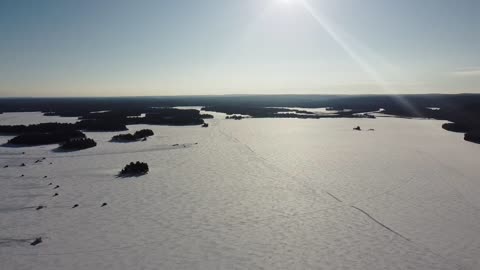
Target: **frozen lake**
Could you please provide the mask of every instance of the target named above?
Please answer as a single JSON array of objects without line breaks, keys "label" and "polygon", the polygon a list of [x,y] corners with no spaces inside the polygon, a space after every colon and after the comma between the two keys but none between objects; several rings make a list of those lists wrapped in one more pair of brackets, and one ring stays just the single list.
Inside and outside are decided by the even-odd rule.
[{"label": "frozen lake", "polygon": [[[389,118],[367,119],[330,119],[310,120],[288,119],[245,119],[240,121],[217,119],[208,120],[210,127],[128,126],[131,131],[147,128],[153,129],[156,135],[145,142],[127,143],[110,143],[110,138],[117,133],[86,133],[98,143],[97,147],[77,152],[63,153],[51,152],[57,145],[23,148],[0,148],[0,260],[4,269],[341,269],[480,269],[480,177],[480,145],[464,142],[463,135],[442,130],[440,121]],[[127,163],[138,160],[148,162],[151,173],[137,178],[116,178],[115,174]],[[0,114],[0,124],[16,124],[10,114]],[[17,120],[32,124],[36,116],[19,114]],[[43,243],[34,247],[28,244],[37,237],[42,237]],[[356,125],[376,131],[352,131]],[[46,205],[47,209],[34,210],[39,205]],[[0,137],[1,144],[12,137]],[[47,159],[40,163],[33,163],[43,157]],[[46,118],[53,123],[57,118]]]},{"label": "frozen lake", "polygon": [[0,114],[0,125],[25,125],[43,123],[55,122],[62,123],[74,123],[78,121],[78,117],[69,117],[49,116],[45,116],[40,112],[12,112],[10,113],[6,113]]}]

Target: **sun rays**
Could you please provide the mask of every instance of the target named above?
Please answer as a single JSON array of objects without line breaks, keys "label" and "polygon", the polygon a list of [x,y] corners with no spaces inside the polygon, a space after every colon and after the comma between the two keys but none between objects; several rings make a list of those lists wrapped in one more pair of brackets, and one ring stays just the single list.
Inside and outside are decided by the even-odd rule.
[{"label": "sun rays", "polygon": [[[305,10],[334,41],[362,70],[385,94],[396,94],[396,91],[390,87],[389,83],[363,56],[356,52],[333,25],[321,12],[317,10],[310,4],[308,0],[296,0],[295,2],[302,6]],[[399,95],[397,98],[400,104],[412,111],[417,112],[416,108],[407,100]]]}]

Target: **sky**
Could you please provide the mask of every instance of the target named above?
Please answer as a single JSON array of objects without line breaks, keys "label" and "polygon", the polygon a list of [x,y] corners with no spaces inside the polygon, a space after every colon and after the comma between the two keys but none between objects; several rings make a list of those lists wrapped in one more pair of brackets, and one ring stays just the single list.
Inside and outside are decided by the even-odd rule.
[{"label": "sky", "polygon": [[455,93],[480,93],[480,0],[212,0],[41,0],[0,0],[0,97],[89,96],[144,96],[250,94],[368,94]]}]

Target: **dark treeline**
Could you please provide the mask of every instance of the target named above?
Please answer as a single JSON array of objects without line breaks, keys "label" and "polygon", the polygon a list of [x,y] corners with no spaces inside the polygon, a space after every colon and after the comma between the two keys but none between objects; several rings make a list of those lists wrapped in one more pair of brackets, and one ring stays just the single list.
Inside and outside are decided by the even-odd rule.
[{"label": "dark treeline", "polygon": [[83,120],[79,122],[77,122],[77,127],[79,130],[90,131],[123,131],[128,130],[127,126],[125,126],[129,123],[124,119],[120,118],[116,119],[106,120],[102,119],[98,120],[97,119],[87,120]]},{"label": "dark treeline", "polygon": [[97,144],[93,139],[89,138],[72,138],[74,139],[70,139],[61,145],[59,148],[63,150],[79,150],[91,148],[96,146]]},{"label": "dark treeline", "polygon": [[467,141],[478,143],[480,143],[480,130],[472,130],[474,131],[470,131],[465,134],[464,139]]},{"label": "dark treeline", "polygon": [[241,120],[246,117],[244,117],[241,115],[229,115],[228,117],[227,115],[225,119],[240,120]]},{"label": "dark treeline", "polygon": [[[129,124],[193,125],[201,125],[205,117],[196,112],[185,113],[185,115],[173,113],[173,119],[169,114],[171,109],[161,112],[160,107],[189,106],[204,106],[222,113],[249,115],[253,117],[312,118],[319,117],[308,113],[279,113],[283,109],[274,109],[266,107],[295,107],[312,108],[329,107],[333,110],[341,111],[345,109],[351,110],[324,117],[361,117],[363,113],[384,109],[384,113],[401,117],[415,117],[430,118],[448,121],[456,124],[445,127],[449,130],[455,130],[470,134],[466,139],[473,141],[480,128],[480,94],[464,94],[452,95],[428,94],[426,95],[358,95],[354,96],[340,95],[240,95],[206,96],[164,97],[95,98],[18,98],[0,99],[0,111],[8,112],[41,111],[49,115],[70,116],[76,116],[83,120],[99,121],[104,120],[112,124],[108,130],[118,130]],[[105,122],[84,123],[86,130],[96,130],[106,128]],[[105,111],[109,113],[90,113],[96,111]],[[437,107],[441,110],[431,110],[430,107]],[[146,117],[139,117],[142,113],[146,113]]]},{"label": "dark treeline", "polygon": [[[0,126],[0,134],[9,135],[19,135],[8,142],[8,144],[13,145],[37,145],[59,143],[64,142],[81,134],[85,137],[80,131],[121,131],[128,130],[126,125],[142,124],[165,125],[203,125],[204,119],[212,116],[206,115],[202,115],[199,110],[184,110],[169,108],[151,108],[150,112],[143,117],[137,116],[129,116],[128,113],[111,111],[102,113],[89,113],[81,118],[82,120],[75,123],[50,123],[27,125]],[[132,135],[134,139],[143,138],[147,137],[150,131],[143,131],[140,133]]]},{"label": "dark treeline", "polygon": [[363,114],[364,110],[353,110],[344,112],[340,111],[334,114],[329,114],[319,115],[309,111],[293,109],[283,108],[261,107],[240,106],[236,105],[232,105],[230,106],[209,106],[202,108],[202,110],[209,111],[222,112],[228,114],[227,119],[231,119],[238,120],[243,119],[242,115],[246,115],[250,117],[257,118],[294,118],[309,119],[332,118],[360,118],[369,117],[373,118],[373,115]]},{"label": "dark treeline", "polygon": [[111,141],[116,142],[132,142],[136,141],[141,140],[154,135],[154,133],[152,130],[148,129],[143,129],[138,131],[137,131],[133,134],[130,133],[126,134],[122,134],[116,135],[112,137]]},{"label": "dark treeline", "polygon": [[154,135],[154,132],[152,130],[148,129],[143,129],[138,131],[137,131],[133,134],[134,136],[135,137],[139,139],[152,136]]},{"label": "dark treeline", "polygon": [[125,123],[121,121],[117,122],[113,122],[96,120],[86,120],[75,123],[47,123],[27,125],[0,125],[0,134],[5,134],[12,135],[34,133],[43,133],[61,131],[73,131],[77,130],[92,131],[120,131],[127,130]]},{"label": "dark treeline", "polygon": [[82,120],[75,123],[49,123],[29,125],[0,125],[0,133],[5,134],[14,135],[30,133],[42,133],[60,131],[71,131],[75,130],[90,131],[121,131],[128,130],[126,125],[143,124],[166,125],[200,125],[204,123],[204,118],[210,118],[210,115],[200,114],[199,110],[184,110],[168,108],[159,108],[154,110],[143,117],[137,116],[128,116],[124,113],[111,112],[99,113],[90,113],[86,116],[82,116]]},{"label": "dark treeline", "polygon": [[170,108],[166,108],[164,109],[160,109],[154,112],[146,113],[146,116],[143,118],[129,118],[131,121],[134,120],[140,121],[140,124],[173,125],[202,125],[204,122],[203,118],[210,118],[207,115],[203,116],[201,115],[199,110],[193,110],[195,109],[187,110],[182,110]]},{"label": "dark treeline", "polygon": [[78,138],[85,138],[86,136],[82,132],[74,130],[67,130],[63,131],[58,131],[42,133],[37,133],[35,132],[22,134],[11,139],[8,142],[9,145],[22,145],[26,146],[43,145],[51,144],[62,143],[71,139]]},{"label": "dark treeline", "polygon": [[138,116],[142,113],[155,112],[156,108],[163,107],[188,106],[222,106],[253,107],[299,107],[310,108],[331,107],[336,110],[345,109],[354,109],[362,111],[374,111],[380,108],[388,109],[391,113],[413,116],[419,116],[422,112],[411,108],[439,107],[443,109],[458,109],[466,105],[480,103],[480,94],[467,94],[451,95],[430,94],[426,95],[305,95],[236,95],[214,96],[154,97],[93,98],[14,98],[0,99],[0,112],[15,112],[40,111],[51,115],[85,117],[96,111],[103,111],[122,112],[123,115]]},{"label": "dark treeline", "polygon": [[[80,117],[81,121],[81,125],[85,126],[85,130],[98,131],[105,131],[108,127],[108,131],[116,131],[127,130],[126,125],[144,124],[161,125],[200,125],[204,123],[204,118],[211,118],[211,116],[205,114],[201,115],[199,110],[184,110],[172,108],[150,108],[140,109],[136,111],[130,108],[129,108],[124,111],[111,111],[100,113],[89,113]],[[140,116],[145,113],[144,117]]]},{"label": "dark treeline", "polygon": [[25,133],[43,133],[48,132],[74,130],[78,130],[77,124],[65,123],[41,123],[43,124],[25,125],[0,125],[0,134],[9,134],[13,135]]},{"label": "dark treeline", "polygon": [[129,133],[125,134],[121,134],[113,136],[111,140],[109,141],[114,142],[131,142],[138,141],[138,139],[132,134]]},{"label": "dark treeline", "polygon": [[317,118],[314,113],[302,110],[298,110],[283,108],[263,107],[259,107],[244,105],[230,104],[232,105],[205,106],[202,110],[209,111],[223,112],[229,115],[247,115],[251,117],[258,118],[263,117],[261,118],[269,117],[267,118],[278,117],[283,117],[287,118],[289,117],[288,113],[302,114],[305,118]]}]

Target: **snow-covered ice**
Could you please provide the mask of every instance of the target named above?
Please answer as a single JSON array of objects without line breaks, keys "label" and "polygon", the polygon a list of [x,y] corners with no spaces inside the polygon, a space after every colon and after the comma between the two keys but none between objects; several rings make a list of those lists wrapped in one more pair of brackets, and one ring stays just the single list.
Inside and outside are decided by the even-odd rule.
[{"label": "snow-covered ice", "polygon": [[78,121],[78,117],[70,117],[50,116],[46,116],[40,112],[11,112],[7,113],[0,114],[0,125],[24,125],[44,123],[54,122],[63,123],[74,123]]},{"label": "snow-covered ice", "polygon": [[[480,269],[480,164],[477,158],[480,152],[480,145],[464,142],[461,134],[443,131],[439,121],[390,118],[368,119],[330,119],[310,120],[288,119],[246,119],[237,121],[217,119],[209,120],[210,127],[128,126],[132,131],[149,127],[156,134],[145,142],[127,143],[110,143],[110,138],[117,133],[86,133],[98,143],[97,147],[76,152],[63,153],[53,152],[55,145],[24,148],[0,148],[0,269],[323,269]],[[126,163],[137,160],[147,162],[151,168],[149,174],[136,178],[115,178],[116,174]],[[14,124],[8,114],[2,114],[0,124]],[[374,132],[356,132],[351,129],[358,125],[365,129],[374,128]],[[19,114],[18,118],[30,124],[33,118]],[[29,245],[38,236],[44,241],[36,246]],[[6,142],[10,137],[0,137],[0,143]],[[42,163],[33,163],[43,157],[47,158]],[[39,204],[47,207],[37,211]]]}]

